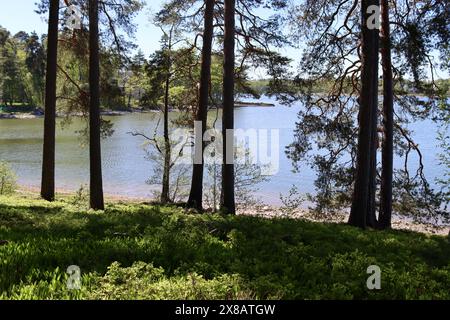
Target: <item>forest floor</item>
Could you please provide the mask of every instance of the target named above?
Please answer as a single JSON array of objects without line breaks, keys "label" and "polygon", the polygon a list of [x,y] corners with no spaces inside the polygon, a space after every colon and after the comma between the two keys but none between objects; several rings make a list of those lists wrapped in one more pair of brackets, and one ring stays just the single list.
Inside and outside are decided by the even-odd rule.
[{"label": "forest floor", "polygon": [[[45,202],[32,195],[0,196],[0,299],[325,299],[450,299],[450,242],[446,237],[401,230],[378,231],[370,230],[363,231],[340,223],[328,223],[277,217],[267,218],[242,215],[231,216],[188,214],[185,209],[174,206],[159,206],[140,202],[110,201],[104,211],[94,212],[86,209],[82,197],[59,197],[55,203]],[[381,290],[367,289],[367,267],[377,265],[381,270]],[[79,289],[69,291],[68,284],[77,287],[74,275],[70,277],[65,271],[73,264],[80,268],[81,280]]]},{"label": "forest floor", "polygon": [[[238,205],[237,214],[241,215],[265,218],[288,218],[306,220],[314,222],[337,223],[344,223],[348,221],[349,212],[342,212],[338,214],[323,216],[319,216],[310,210],[305,208],[288,209],[278,206],[272,206],[264,204],[253,204],[245,206]],[[411,231],[433,235],[448,236],[450,233],[450,222],[428,223],[417,221],[410,217],[399,215],[394,213],[392,219],[392,229],[399,230]],[[140,203],[152,201],[151,199],[139,197],[135,197],[111,194],[105,194],[106,201],[132,203]],[[40,191],[40,187],[22,186],[16,191],[24,197],[37,197]],[[57,191],[60,197],[65,198],[73,198],[75,193],[71,190],[58,189]]]}]

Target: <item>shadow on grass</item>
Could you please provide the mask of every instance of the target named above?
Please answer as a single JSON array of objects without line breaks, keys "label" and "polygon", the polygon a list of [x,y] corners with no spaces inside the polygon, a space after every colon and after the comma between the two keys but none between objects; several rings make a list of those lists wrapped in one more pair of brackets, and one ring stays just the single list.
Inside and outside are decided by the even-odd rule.
[{"label": "shadow on grass", "polygon": [[[375,294],[365,290],[366,270],[369,265],[376,264],[387,270],[391,283],[404,283],[404,275],[417,273],[425,283],[446,277],[441,286],[450,285],[450,245],[444,237],[431,237],[411,232],[387,231],[363,231],[345,225],[316,223],[289,219],[267,219],[241,216],[197,215],[185,215],[182,209],[174,207],[150,206],[142,204],[118,204],[108,206],[104,212],[98,213],[68,208],[64,205],[30,204],[0,204],[0,240],[7,240],[8,244],[0,247],[0,291],[7,291],[13,284],[37,279],[42,272],[58,269],[64,270],[70,265],[78,265],[84,273],[95,272],[103,275],[109,266],[116,261],[126,268],[139,260],[164,269],[166,275],[198,273],[208,279],[224,274],[239,274],[258,298],[268,298],[276,291],[281,298],[310,298],[316,295],[327,298],[346,296],[350,289],[352,297],[365,298]],[[402,298],[410,286],[402,290],[382,293]],[[439,273],[434,277],[433,270]]]}]

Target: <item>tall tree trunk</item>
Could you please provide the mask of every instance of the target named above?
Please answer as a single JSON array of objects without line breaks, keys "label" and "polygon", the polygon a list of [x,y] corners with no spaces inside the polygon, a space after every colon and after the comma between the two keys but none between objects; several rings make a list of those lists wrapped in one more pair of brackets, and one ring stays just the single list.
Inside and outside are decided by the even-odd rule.
[{"label": "tall tree trunk", "polygon": [[102,175],[101,148],[101,134],[100,127],[101,123],[100,114],[99,72],[99,40],[98,17],[98,0],[89,0],[89,76],[90,98],[90,122],[89,126],[90,132],[90,205],[93,210],[104,210],[104,205]]},{"label": "tall tree trunk", "polygon": [[48,34],[47,40],[48,44],[47,55],[45,98],[44,140],[43,147],[42,179],[41,184],[41,194],[42,198],[48,201],[53,201],[55,196],[55,138],[56,116],[56,92],[57,70],[58,27],[59,21],[59,0],[51,0],[50,3],[49,13]]},{"label": "tall tree trunk", "polygon": [[169,193],[170,187],[170,176],[171,154],[171,147],[170,143],[168,127],[169,111],[169,89],[170,81],[169,76],[166,80],[165,88],[164,109],[164,135],[163,133],[164,139],[164,158],[163,179],[162,184],[161,203],[165,204],[170,202],[170,197]]},{"label": "tall tree trunk", "polygon": [[377,130],[378,124],[378,82],[377,85],[377,96],[376,107],[371,111],[375,113],[373,114],[371,121],[372,128],[371,135],[371,160],[369,175],[369,193],[366,222],[366,226],[373,228],[377,228],[378,221],[376,215],[376,196],[377,180],[376,182],[377,174],[377,160],[378,138]]},{"label": "tall tree trunk", "polygon": [[171,66],[172,34],[173,30],[170,31],[167,58],[167,72],[165,84],[164,107],[164,132],[163,134],[165,147],[164,148],[164,158],[163,179],[162,184],[161,203],[165,204],[170,202],[170,197],[169,193],[170,187],[170,176],[171,154],[171,148],[169,136],[169,95],[171,72]]},{"label": "tall tree trunk", "polygon": [[235,0],[225,0],[225,13],[224,56],[223,102],[222,130],[223,138],[223,155],[222,178],[222,187],[223,197],[221,205],[221,212],[229,214],[235,214],[235,193],[234,150],[234,86],[235,50]]},{"label": "tall tree trunk", "polygon": [[382,147],[382,168],[380,204],[380,210],[379,227],[385,229],[391,227],[392,205],[392,191],[393,169],[393,114],[394,110],[393,101],[393,80],[391,54],[391,40],[390,31],[389,8],[388,0],[381,0],[381,6],[382,26],[381,30],[382,44],[381,50],[382,54],[383,80],[383,117],[384,137]]},{"label": "tall tree trunk", "polygon": [[362,47],[361,51],[362,67],[361,75],[362,81],[361,91],[359,99],[360,108],[359,113],[359,125],[356,173],[351,211],[348,224],[364,228],[367,226],[367,216],[375,189],[369,186],[373,183],[374,176],[373,163],[375,155],[373,151],[374,139],[376,132],[374,117],[376,117],[378,100],[378,74],[379,32],[378,28],[370,29],[368,25],[369,16],[368,9],[371,5],[379,6],[379,0],[362,0],[361,8],[362,20]]},{"label": "tall tree trunk", "polygon": [[196,139],[195,150],[195,155],[200,155],[201,163],[194,163],[193,170],[190,193],[187,205],[192,208],[202,210],[203,194],[203,186],[204,164],[203,153],[205,146],[203,139],[203,137],[207,127],[207,116],[209,96],[209,85],[211,70],[211,63],[212,43],[214,27],[213,28],[214,16],[214,10],[215,0],[205,0],[206,5],[205,10],[202,54],[201,75],[199,93],[199,103],[195,120],[201,124],[201,133],[196,131],[196,135],[201,134],[201,137]]}]

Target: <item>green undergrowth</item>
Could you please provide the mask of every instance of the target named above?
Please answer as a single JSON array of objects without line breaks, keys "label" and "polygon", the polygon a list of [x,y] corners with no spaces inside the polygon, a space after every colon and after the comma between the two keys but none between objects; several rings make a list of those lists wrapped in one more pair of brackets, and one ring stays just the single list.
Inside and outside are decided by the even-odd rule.
[{"label": "green undergrowth", "polygon": [[[104,211],[96,212],[80,209],[67,198],[52,203],[30,198],[0,196],[0,299],[450,299],[450,245],[447,238],[404,231],[364,231],[345,225],[318,223],[289,219],[268,219],[242,216],[198,215],[186,214],[181,208],[134,203],[110,203]],[[381,290],[369,290],[366,285],[367,269],[371,264],[381,267]],[[81,274],[81,286],[79,290],[69,290],[66,284],[72,280],[66,272],[70,265],[80,266]]]}]

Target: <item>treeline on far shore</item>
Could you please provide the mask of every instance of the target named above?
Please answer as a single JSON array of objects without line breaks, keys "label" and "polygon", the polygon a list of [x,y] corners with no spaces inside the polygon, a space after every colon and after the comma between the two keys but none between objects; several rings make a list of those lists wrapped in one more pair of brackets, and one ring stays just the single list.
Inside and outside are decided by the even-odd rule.
[{"label": "treeline on far shore", "polygon": [[[429,81],[416,83],[410,80],[404,79],[402,83],[396,83],[395,91],[404,95],[427,95],[429,86],[436,86],[440,88],[443,95],[450,96],[450,78],[448,79],[438,79],[433,82]],[[328,92],[331,90],[337,79],[331,79],[327,80],[321,79],[317,81],[309,81],[306,79],[297,78],[285,83],[285,85],[288,90],[284,90],[291,93],[298,94],[307,91],[318,94]],[[251,89],[260,95],[267,95],[272,93],[270,88],[272,79],[259,79],[257,80],[250,80]],[[383,81],[380,78],[379,87],[379,93],[382,94]],[[350,93],[350,79],[348,88],[344,88],[343,93]]]}]

